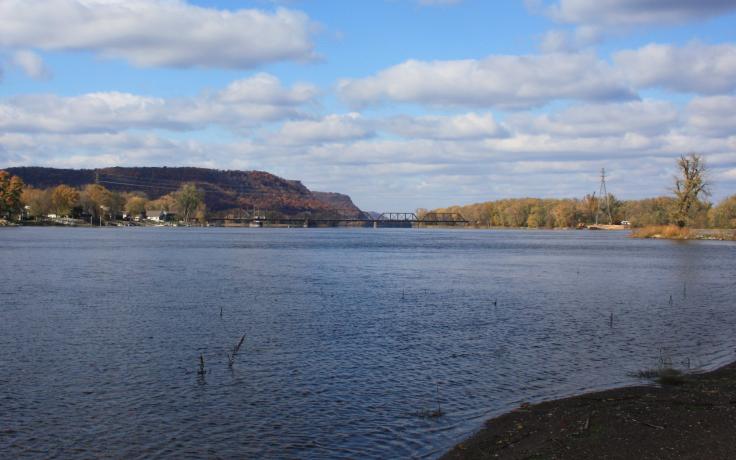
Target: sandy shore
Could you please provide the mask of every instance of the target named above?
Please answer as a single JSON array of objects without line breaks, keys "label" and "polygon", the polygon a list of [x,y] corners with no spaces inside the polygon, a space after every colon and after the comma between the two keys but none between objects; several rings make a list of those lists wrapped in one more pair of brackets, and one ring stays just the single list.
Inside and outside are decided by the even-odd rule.
[{"label": "sandy shore", "polygon": [[488,421],[483,429],[444,455],[442,459],[484,459],[488,458],[517,459],[736,459],[736,362],[712,372],[686,376],[683,383],[658,386],[643,386],[615,389],[532,405],[525,405],[509,413]]}]

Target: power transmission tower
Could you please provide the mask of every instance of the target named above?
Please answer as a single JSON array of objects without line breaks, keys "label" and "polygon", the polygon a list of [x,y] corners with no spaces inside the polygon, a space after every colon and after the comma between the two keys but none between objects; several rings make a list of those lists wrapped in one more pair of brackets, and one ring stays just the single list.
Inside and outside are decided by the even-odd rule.
[{"label": "power transmission tower", "polygon": [[606,181],[605,168],[601,168],[601,180],[599,188],[599,194],[598,205],[596,214],[595,219],[595,224],[598,225],[598,217],[601,212],[602,202],[603,197],[605,197],[606,214],[607,214],[610,226],[612,223],[612,216],[610,204],[610,198],[606,186]]}]

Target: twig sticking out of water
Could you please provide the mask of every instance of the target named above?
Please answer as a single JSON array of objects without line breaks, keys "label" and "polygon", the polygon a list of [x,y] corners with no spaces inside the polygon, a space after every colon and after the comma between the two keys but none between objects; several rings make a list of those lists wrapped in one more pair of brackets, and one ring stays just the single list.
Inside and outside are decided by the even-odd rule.
[{"label": "twig sticking out of water", "polygon": [[223,308],[221,305],[220,312],[220,318],[224,317],[223,316]]},{"label": "twig sticking out of water", "polygon": [[493,304],[494,307],[497,306],[497,299],[494,299]]},{"label": "twig sticking out of water", "polygon": [[429,414],[433,417],[439,417],[443,415],[444,414],[441,408],[440,400],[439,395],[439,382],[436,382],[436,394],[437,410]]},{"label": "twig sticking out of water", "polygon": [[672,306],[673,304],[673,300],[672,295],[670,295],[669,300],[669,305]]},{"label": "twig sticking out of water", "polygon": [[228,368],[232,368],[235,358],[241,347],[245,339],[245,335],[243,335],[240,340],[233,348],[232,353],[227,353],[228,359]]},{"label": "twig sticking out of water", "polygon": [[205,363],[205,362],[202,352],[200,355],[200,361],[199,368],[197,372],[198,375],[203,376],[206,374]]},{"label": "twig sticking out of water", "polygon": [[686,282],[683,282],[683,299],[687,299],[687,291]]},{"label": "twig sticking out of water", "polygon": [[609,323],[610,328],[613,328],[613,324],[614,316],[612,312],[610,314],[610,325]]}]

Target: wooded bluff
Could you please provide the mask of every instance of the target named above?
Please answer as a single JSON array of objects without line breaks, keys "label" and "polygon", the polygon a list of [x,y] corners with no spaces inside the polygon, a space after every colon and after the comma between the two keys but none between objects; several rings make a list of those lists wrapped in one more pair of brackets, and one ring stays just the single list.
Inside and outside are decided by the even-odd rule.
[{"label": "wooded bluff", "polygon": [[21,178],[26,185],[39,189],[48,189],[62,184],[82,190],[86,185],[97,183],[114,192],[135,192],[144,194],[149,200],[155,200],[174,192],[186,183],[193,183],[203,192],[208,213],[226,213],[230,210],[241,209],[257,209],[280,213],[287,216],[308,212],[318,215],[350,217],[358,217],[361,212],[348,196],[337,193],[312,192],[299,181],[287,180],[266,172],[254,171],[221,170],[192,167],[117,167],[94,169],[61,169],[42,167],[13,167],[4,169],[10,174]]}]

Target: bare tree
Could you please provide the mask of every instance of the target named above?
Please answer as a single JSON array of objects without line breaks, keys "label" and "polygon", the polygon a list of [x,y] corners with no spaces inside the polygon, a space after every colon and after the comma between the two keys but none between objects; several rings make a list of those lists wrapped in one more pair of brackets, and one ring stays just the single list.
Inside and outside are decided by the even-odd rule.
[{"label": "bare tree", "polygon": [[194,183],[188,183],[183,185],[175,195],[175,198],[178,209],[184,222],[188,223],[190,219],[195,213],[198,208],[204,203],[204,192],[198,189]]},{"label": "bare tree", "polygon": [[691,210],[698,203],[700,195],[709,196],[708,184],[706,180],[705,173],[706,169],[705,162],[702,156],[695,153],[691,153],[687,155],[683,155],[678,159],[677,163],[680,175],[675,177],[675,184],[674,191],[677,201],[675,220],[679,227],[684,227],[689,223]]}]

